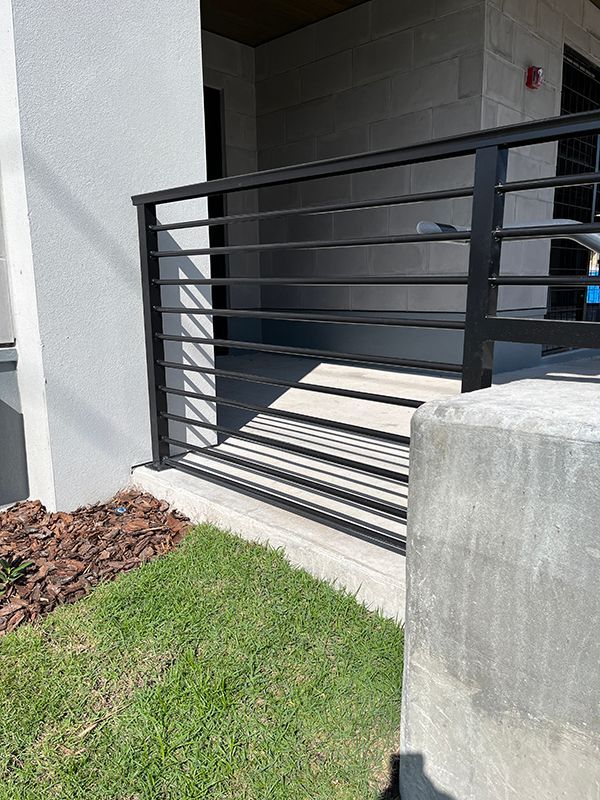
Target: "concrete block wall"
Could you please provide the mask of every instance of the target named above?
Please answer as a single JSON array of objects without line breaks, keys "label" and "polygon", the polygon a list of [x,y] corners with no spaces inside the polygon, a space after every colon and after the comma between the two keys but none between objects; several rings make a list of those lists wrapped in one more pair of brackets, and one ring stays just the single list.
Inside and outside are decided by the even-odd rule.
[{"label": "concrete block wall", "polygon": [[[373,0],[260,47],[256,50],[258,168],[267,169],[287,164],[412,144],[436,137],[481,128],[482,103],[481,72],[485,18],[484,2],[398,2],[394,0]],[[262,259],[263,274],[393,274],[466,270],[467,249],[455,246],[407,245],[270,255]],[[330,179],[261,192],[261,208],[308,206],[324,202],[383,197],[472,182],[472,160],[457,159],[447,163]],[[261,297],[265,307],[429,313],[440,310],[452,315],[464,309],[464,290],[411,287],[298,287],[265,287]],[[417,221],[425,218],[470,224],[470,201],[383,208],[270,222],[261,226],[261,238],[267,241],[337,237],[344,238],[414,232]],[[355,338],[347,328],[306,325],[293,329],[296,336],[313,337],[315,345],[361,349],[368,339],[379,340],[378,331],[364,329]],[[263,325],[263,329],[275,339],[284,335],[282,325]],[[398,343],[388,330],[388,346],[397,353]],[[460,337],[455,337],[456,358],[460,351]]]},{"label": "concrete block wall", "polygon": [[[592,62],[600,63],[600,10],[589,0],[488,0],[486,6],[485,43],[483,81],[483,127],[493,127],[552,117],[560,114],[563,56],[564,44],[569,45]],[[550,143],[512,151],[509,162],[509,180],[542,177],[554,174],[556,163],[556,143]],[[550,249],[550,242],[514,243],[503,247],[503,271],[516,273],[547,274]],[[541,221],[553,217],[553,189],[536,192],[527,192],[507,196],[505,223]],[[545,311],[547,290],[537,287],[504,287],[500,294],[501,305],[508,308],[529,309],[541,314]],[[532,64],[544,67],[545,83],[539,90],[527,90],[524,79],[525,71]]]},{"label": "concrete block wall", "polygon": [[[225,174],[229,176],[254,172],[258,169],[256,111],[255,49],[243,44],[203,30],[202,35],[202,53],[204,84],[221,92],[223,109],[224,159]],[[229,303],[232,308],[255,308],[260,306],[260,286],[236,286],[228,289]],[[226,199],[226,214],[242,214],[258,210],[257,192],[230,193]],[[260,276],[259,256],[255,254],[229,256],[229,268],[231,276],[242,275]],[[258,243],[258,223],[248,222],[228,226],[227,235],[229,244]],[[229,320],[229,333],[232,338],[261,338],[261,321]]]},{"label": "concrete block wall", "polygon": [[226,174],[233,175],[257,171],[256,116],[255,59],[255,49],[207,31],[202,31],[202,56],[204,85],[222,91],[224,112],[225,162]]},{"label": "concrete block wall", "polygon": [[[255,54],[256,165],[262,169],[398,146],[479,129],[552,116],[559,113],[563,47],[566,42],[594,61],[600,57],[600,14],[590,0],[428,0],[422,3],[374,0],[256,48]],[[469,248],[448,244],[415,245],[267,254],[261,257],[259,269],[264,276],[330,274],[465,273]],[[461,316],[465,302],[465,289],[458,287],[263,287],[261,294],[246,293],[246,302],[269,308],[311,309]],[[259,192],[260,210],[369,198],[471,184],[474,161],[467,158],[363,175],[339,177]],[[420,219],[434,219],[470,225],[470,200],[453,201],[261,222],[258,235],[263,242],[412,232]],[[303,339],[321,347],[374,347],[380,338],[376,330],[362,328],[360,335],[342,327],[262,323],[262,335],[275,341]],[[503,272],[546,274],[551,244],[540,241],[504,244],[502,260]],[[555,143],[511,151],[508,179],[552,175],[556,162]],[[553,217],[553,191],[546,190],[507,196],[505,223],[544,220]],[[499,298],[499,310],[518,315],[544,315],[548,290],[538,287],[502,287]],[[540,346],[498,346],[500,368],[532,365],[542,356]],[[427,357],[427,335],[389,334],[385,340],[392,353],[407,347],[413,357]],[[533,62],[545,67],[546,85],[532,92],[524,86],[525,68]],[[239,79],[244,59],[244,46],[226,43],[228,69]],[[461,336],[452,334],[444,343],[460,359]]]}]

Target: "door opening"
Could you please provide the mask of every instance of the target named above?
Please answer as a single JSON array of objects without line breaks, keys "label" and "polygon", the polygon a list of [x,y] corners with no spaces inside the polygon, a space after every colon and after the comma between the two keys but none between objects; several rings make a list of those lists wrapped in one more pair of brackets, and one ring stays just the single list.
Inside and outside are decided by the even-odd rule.
[{"label": "door opening", "polygon": [[[207,180],[216,180],[225,176],[225,158],[223,112],[223,98],[222,91],[205,85],[204,96]],[[210,255],[211,273],[212,278],[226,278],[228,273],[227,255]],[[228,286],[212,286],[212,308],[217,309],[229,309]],[[207,198],[209,218],[224,217],[226,210],[224,195],[214,195]],[[211,247],[218,247],[227,245],[225,226],[214,225],[209,227],[209,242]],[[224,339],[228,338],[228,318],[216,316],[213,319],[214,338]],[[222,347],[215,347],[215,355],[227,353],[229,349]]]}]

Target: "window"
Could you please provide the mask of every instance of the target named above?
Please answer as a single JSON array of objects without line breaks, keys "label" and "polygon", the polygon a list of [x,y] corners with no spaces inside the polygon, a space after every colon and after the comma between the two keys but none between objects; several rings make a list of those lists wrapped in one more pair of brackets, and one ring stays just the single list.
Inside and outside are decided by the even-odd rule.
[{"label": "window", "polygon": [[[600,69],[570,48],[565,46],[561,102],[561,115],[572,114],[600,108]],[[595,286],[588,289],[550,288],[547,318],[554,319],[600,321],[600,293]],[[559,188],[555,189],[554,217],[571,219],[586,223],[600,219],[600,199],[596,185]],[[600,149],[597,135],[564,140],[558,143],[557,174],[562,175],[598,171],[600,163]],[[569,240],[559,239],[552,242],[550,261],[550,274],[573,275],[583,275],[598,274],[598,258],[586,248]],[[544,352],[555,351],[554,347],[545,347]]]}]

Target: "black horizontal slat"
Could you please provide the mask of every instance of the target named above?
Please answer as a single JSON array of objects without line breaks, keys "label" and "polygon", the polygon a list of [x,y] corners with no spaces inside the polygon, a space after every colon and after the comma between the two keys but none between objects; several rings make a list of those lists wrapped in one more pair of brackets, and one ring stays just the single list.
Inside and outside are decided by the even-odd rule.
[{"label": "black horizontal slat", "polygon": [[227,255],[260,252],[346,248],[395,244],[401,244],[425,242],[468,241],[470,237],[470,231],[450,231],[441,233],[421,234],[408,234],[390,235],[375,237],[338,240],[333,239],[306,241],[282,242],[235,245],[186,249],[151,251],[150,256],[157,258],[171,258],[175,257],[209,255]]},{"label": "black horizontal slat", "polygon": [[373,393],[333,387],[302,381],[287,381],[283,379],[273,377],[216,368],[198,365],[160,360],[156,363],[165,368],[202,373],[233,380],[263,384],[320,393],[349,398],[413,408],[417,408],[424,404],[424,401],[407,398],[401,398]]},{"label": "black horizontal slat", "polygon": [[372,356],[353,353],[341,353],[334,351],[257,343],[232,340],[158,333],[156,337],[161,340],[228,347],[232,349],[247,349],[259,352],[269,352],[302,357],[321,358],[333,361],[340,361],[357,364],[374,364],[380,366],[390,366],[458,373],[462,371],[462,365],[411,359],[402,359],[386,356]]},{"label": "black horizontal slat", "polygon": [[324,278],[279,277],[275,278],[253,277],[227,278],[207,278],[159,279],[152,280],[155,285],[285,285],[312,286],[357,285],[375,286],[382,285],[467,285],[468,280],[467,276],[437,275],[422,275],[420,276],[389,276],[375,277],[353,276],[335,276]]},{"label": "black horizontal slat", "polygon": [[339,515],[332,514],[296,501],[286,496],[276,494],[249,484],[247,481],[239,481],[216,474],[209,470],[187,464],[175,458],[168,458],[163,462],[172,468],[201,477],[265,501],[282,508],[326,525],[335,529],[401,554],[405,554],[405,538],[398,534],[388,533],[347,521],[343,521]]},{"label": "black horizontal slat", "polygon": [[328,429],[351,433],[368,438],[377,439],[403,445],[410,445],[410,437],[385,431],[378,430],[341,422],[276,408],[267,407],[241,401],[225,398],[221,396],[163,386],[158,386],[160,391],[170,394],[198,399],[234,408],[253,411],[257,413],[300,422]]},{"label": "black horizontal slat", "polygon": [[561,347],[571,347],[600,348],[600,324],[595,322],[585,322],[505,317],[489,317],[484,320],[483,330],[490,340],[553,345]]},{"label": "black horizontal slat", "polygon": [[161,412],[160,416],[166,419],[225,434],[231,437],[245,440],[288,452],[293,452],[308,458],[345,467],[363,473],[372,475],[401,483],[407,483],[409,477],[405,474],[350,459],[288,442],[263,436],[245,431],[233,429],[213,423],[193,419],[168,412]]},{"label": "black horizontal slat", "polygon": [[199,219],[168,224],[160,224],[149,226],[152,231],[163,231],[229,224],[302,215],[329,213],[352,210],[360,210],[397,205],[404,205],[439,200],[463,198],[471,196],[474,191],[471,187],[411,194],[375,199],[350,201],[345,203],[337,203],[291,208]]},{"label": "black horizontal slat", "polygon": [[600,223],[578,223],[576,224],[559,224],[555,225],[519,226],[498,229],[493,234],[500,239],[523,239],[568,236],[572,234],[600,233]]},{"label": "black horizontal slat", "polygon": [[345,490],[337,485],[326,483],[322,480],[317,481],[287,470],[250,459],[245,456],[237,456],[223,451],[213,446],[198,446],[165,436],[164,441],[170,444],[221,462],[234,465],[244,469],[248,469],[291,484],[301,486],[311,491],[331,497],[354,505],[405,519],[406,515],[406,508],[400,507],[358,492]]},{"label": "black horizontal slat", "polygon": [[572,136],[583,136],[600,132],[600,113],[596,111],[587,112],[492,129],[474,133],[464,134],[405,147],[341,157],[304,164],[290,166],[244,175],[197,183],[132,196],[133,205],[146,203],[165,203],[246,190],[373,170],[474,154],[478,148],[497,146],[503,148],[547,142]]},{"label": "black horizontal slat", "polygon": [[589,185],[595,183],[600,182],[600,172],[589,172],[585,173],[562,176],[553,176],[528,180],[507,182],[496,187],[497,191],[501,193],[549,188],[579,186],[580,185]]},{"label": "black horizontal slat", "polygon": [[180,314],[185,315],[190,314],[222,317],[271,319],[278,320],[308,322],[359,325],[392,326],[418,328],[449,329],[464,330],[464,321],[454,320],[404,319],[397,317],[391,317],[343,315],[337,315],[303,312],[279,312],[241,309],[237,310],[226,309],[173,307],[158,306],[153,309],[161,313]]},{"label": "black horizontal slat", "polygon": [[490,278],[490,282],[497,285],[520,285],[543,286],[593,286],[600,285],[600,276],[572,276],[564,275],[560,276],[556,275],[540,276],[515,276],[503,275]]}]

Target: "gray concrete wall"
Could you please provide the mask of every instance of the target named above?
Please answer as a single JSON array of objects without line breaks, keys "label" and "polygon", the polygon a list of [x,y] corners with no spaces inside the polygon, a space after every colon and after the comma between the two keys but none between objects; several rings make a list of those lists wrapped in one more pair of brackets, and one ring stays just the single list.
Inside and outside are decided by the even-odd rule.
[{"label": "gray concrete wall", "polygon": [[[397,3],[392,0],[373,0],[255,49],[257,165],[261,169],[396,146],[488,127],[550,116],[559,112],[563,44],[567,42],[594,61],[600,53],[598,12],[590,0],[524,0],[463,0],[456,2]],[[465,273],[469,250],[456,244],[414,245],[262,255],[260,266],[263,276],[331,274]],[[461,287],[285,287],[264,287],[259,299],[248,292],[249,305],[261,303],[265,308],[314,309],[342,311],[382,311],[404,315],[458,315],[464,310],[465,290]],[[305,207],[323,202],[362,199],[469,184],[472,180],[472,159],[457,159],[448,162],[276,188],[260,193],[260,208]],[[261,223],[262,242],[411,232],[419,219],[439,219],[466,225],[470,224],[470,200],[461,200]],[[413,357],[461,359],[462,336],[395,331],[382,338],[380,330],[361,328],[360,334],[345,327],[271,324],[262,325],[263,336],[272,341],[310,340],[325,348],[392,353]],[[548,269],[549,243],[539,242],[506,244],[503,255],[504,272],[544,274]],[[548,175],[555,169],[556,147],[552,144],[512,152],[509,178]],[[541,316],[545,313],[547,291],[543,288],[503,287],[498,307],[509,314]],[[552,217],[552,190],[507,197],[505,223]],[[498,345],[497,369],[513,369],[538,363],[542,352],[539,346]],[[239,79],[245,57],[243,46],[225,41],[220,58]],[[545,67],[546,85],[538,91],[525,90],[524,71],[531,62]],[[239,134],[252,151],[250,113],[238,119]]]},{"label": "gray concrete wall", "polygon": [[[231,174],[241,171],[239,145],[244,145],[243,166],[265,168],[395,146],[446,135],[553,116],[559,112],[563,46],[567,43],[595,62],[600,56],[600,15],[591,0],[528,0],[404,3],[374,0],[252,50],[206,33],[205,59],[209,84],[224,88],[227,150],[232,153]],[[267,287],[260,297],[251,291],[239,295],[250,304],[272,308],[379,311],[409,315],[461,314],[466,293],[461,287],[355,288]],[[261,260],[263,275],[353,273],[465,272],[468,248],[442,244],[265,255]],[[464,159],[364,176],[346,177],[261,192],[261,209],[375,197],[468,184],[472,179],[472,160]],[[390,209],[263,223],[259,231],[263,241],[408,232],[420,218],[436,218],[468,225],[471,207],[468,200]],[[336,326],[268,324],[262,324],[263,336],[273,341],[309,341],[315,346],[395,353],[402,351],[406,356],[460,359],[463,338],[458,334],[395,333],[362,328],[360,332]],[[502,267],[504,272],[543,274],[548,270],[549,242],[505,244]],[[513,150],[509,164],[509,178],[549,176],[555,168],[556,146],[552,144]],[[553,216],[553,191],[548,190],[508,196],[505,222],[540,221]],[[502,287],[498,307],[511,314],[541,316],[546,311],[546,289],[537,287]],[[496,366],[500,370],[532,365],[540,360],[540,346],[498,345]],[[533,62],[544,67],[547,83],[538,91],[524,88],[525,68]],[[253,68],[256,81],[255,102],[251,92]],[[244,104],[238,97],[243,86]]]},{"label": "gray concrete wall", "polygon": [[407,611],[401,745],[401,791],[403,800],[477,800],[568,799],[597,800],[600,783],[600,721],[597,698],[600,657],[600,618],[598,524],[600,510],[597,477],[600,467],[600,411],[597,382],[557,379],[525,380],[421,407],[413,417],[407,551]]},{"label": "gray concrete wall", "polygon": [[[389,0],[373,0],[256,49],[258,162],[261,170],[298,162],[400,146],[481,127],[482,95],[481,75],[486,11],[482,1],[452,3],[400,3]],[[274,254],[262,260],[264,274],[409,274],[466,269],[466,247],[415,245]],[[261,193],[261,208],[307,206],[325,202],[373,198],[471,183],[472,160],[462,158],[435,168],[430,165],[312,182]],[[407,287],[392,289],[388,287],[264,288],[262,298],[265,307],[400,312],[460,312],[464,306],[463,288]],[[462,225],[470,223],[470,202],[461,200],[329,215],[261,224],[261,237],[265,240],[367,236],[414,232],[416,222],[424,218],[439,218]],[[318,329],[322,346],[344,348],[350,329],[331,326]],[[378,331],[363,329],[359,338],[365,347],[380,348]],[[412,353],[411,337],[391,336],[385,342],[397,354],[399,345]]]},{"label": "gray concrete wall", "polygon": [[[563,56],[564,44],[569,45],[594,63],[600,63],[600,10],[589,0],[487,0],[483,84],[483,127],[493,127],[552,117],[560,114]],[[509,180],[543,177],[554,174],[556,162],[556,143],[512,150],[509,162]],[[521,242],[504,245],[502,268],[504,272],[536,274],[547,274],[550,248],[550,242]],[[553,190],[512,194],[507,197],[505,223],[545,221],[553,215]],[[542,313],[546,306],[547,290],[542,287],[505,287],[500,290],[500,307],[532,309],[534,314]],[[524,80],[525,69],[532,64],[544,67],[545,83],[539,90],[527,90]]]},{"label": "gray concrete wall", "polygon": [[[260,168],[385,148],[509,123],[510,98],[502,113],[492,120],[491,80],[485,76],[494,66],[488,54],[498,36],[498,21],[489,2],[403,4],[375,0],[256,49],[258,163]],[[466,273],[468,257],[467,247],[448,244],[416,244],[335,251],[327,250],[262,256],[263,275],[372,274]],[[463,287],[414,287],[263,288],[262,301],[265,307],[397,313],[406,316],[460,316],[464,309],[466,292]],[[353,200],[468,185],[473,181],[473,159],[466,158],[360,176],[337,178],[261,192],[261,208],[307,206],[322,202]],[[412,232],[420,219],[434,219],[470,225],[470,199],[262,223],[260,231],[263,241],[379,235]],[[462,356],[462,334],[324,326],[264,324],[263,335],[273,341],[310,340],[312,345],[336,349],[459,362]],[[541,274],[547,270],[549,249],[545,243],[511,244],[504,249],[503,269]],[[500,311],[516,314],[544,315],[546,298],[545,289],[503,288],[499,300]],[[555,165],[554,145],[514,153],[508,174],[541,174]],[[519,215],[534,219],[552,217],[552,192],[508,199],[506,221],[511,223]],[[539,346],[498,345],[497,369],[513,369],[538,363],[542,350]],[[519,67],[520,87],[525,75]]]},{"label": "gray concrete wall", "polygon": [[[225,157],[225,174],[229,176],[254,172],[258,169],[256,116],[255,49],[207,31],[202,31],[202,53],[204,84],[221,92],[223,108],[222,122],[223,126]],[[260,308],[260,286],[238,286],[228,289],[230,308]],[[226,211],[230,214],[243,214],[259,210],[257,192],[230,193],[226,199]],[[260,276],[259,254],[244,254],[229,257],[229,272],[232,277],[244,275]],[[230,225],[227,231],[228,244],[258,243],[258,222],[249,222]],[[229,320],[229,334],[231,338],[248,339],[261,339],[261,324],[259,320]]]}]

